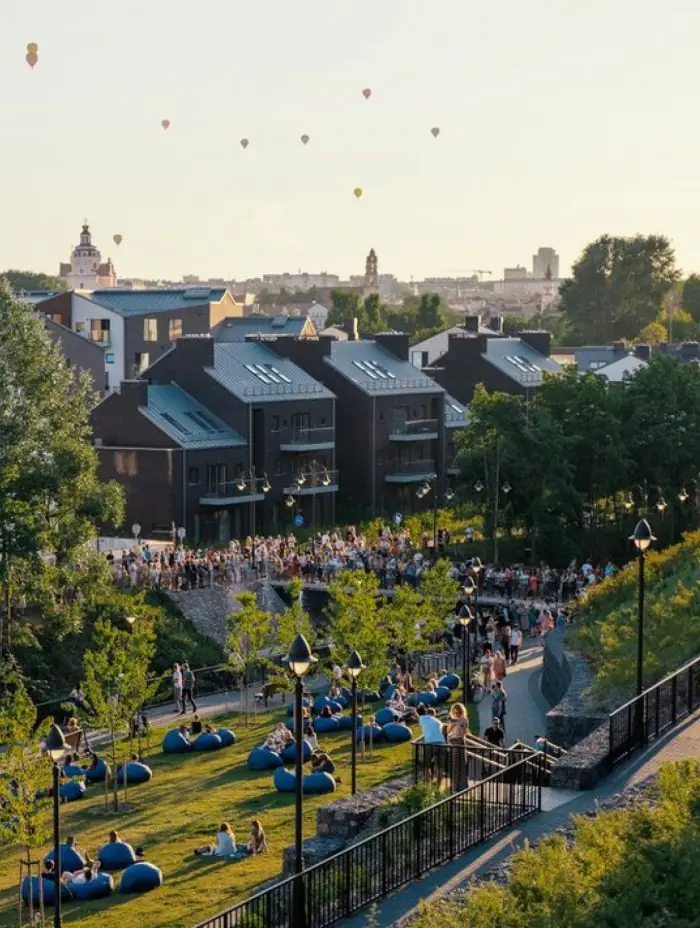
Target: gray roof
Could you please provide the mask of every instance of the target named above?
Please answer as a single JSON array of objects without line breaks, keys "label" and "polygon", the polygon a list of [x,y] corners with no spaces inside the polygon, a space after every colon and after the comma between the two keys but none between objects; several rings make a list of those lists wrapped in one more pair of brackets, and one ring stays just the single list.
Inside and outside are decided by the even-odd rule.
[{"label": "gray roof", "polygon": [[213,336],[217,342],[243,342],[249,335],[289,336],[300,337],[305,326],[313,328],[313,322],[305,317],[293,317],[282,315],[272,317],[257,314],[241,318],[225,318],[213,331]]},{"label": "gray roof", "polygon": [[292,400],[301,397],[315,399],[334,399],[334,394],[291,361],[282,357],[260,342],[259,341],[214,343],[214,368],[206,368],[206,372],[225,387],[231,393],[245,402]]},{"label": "gray roof", "polygon": [[[416,344],[411,346],[411,351],[428,352],[429,356],[429,361],[443,355],[448,351],[449,343],[449,336],[452,334],[477,334],[468,332],[464,326],[452,326]],[[494,336],[497,334],[491,328],[479,325],[479,333]]]},{"label": "gray roof", "polygon": [[644,360],[637,358],[634,354],[630,353],[624,357],[620,358],[608,365],[601,367],[594,371],[596,375],[606,377],[610,382],[619,383],[626,381],[640,370],[644,369],[648,367],[648,363]]},{"label": "gray roof", "polygon": [[226,448],[247,446],[247,442],[232,429],[176,385],[149,385],[147,391],[148,395],[147,406],[140,408],[140,412],[180,446],[187,449]]},{"label": "gray roof", "polygon": [[444,409],[445,423],[445,427],[450,428],[455,428],[467,426],[469,414],[467,406],[448,394],[445,394],[444,400],[445,404]]},{"label": "gray roof", "polygon": [[17,291],[13,293],[13,298],[20,302],[27,303],[33,305],[62,294],[67,291]]},{"label": "gray roof", "polygon": [[495,367],[518,383],[524,386],[535,386],[543,383],[543,372],[554,373],[560,373],[562,369],[560,365],[538,352],[521,338],[489,338],[486,345],[486,351],[482,356]]},{"label": "gray roof", "polygon": [[372,395],[390,392],[396,394],[410,394],[425,393],[444,394],[443,388],[422,373],[408,361],[403,361],[375,341],[367,340],[350,340],[345,342],[335,341],[331,342],[331,355],[323,360],[365,392]]},{"label": "gray roof", "polygon": [[134,316],[167,311],[182,310],[208,303],[219,303],[227,293],[226,288],[212,289],[208,287],[198,288],[169,289],[123,290],[116,288],[97,290],[87,295],[88,299],[123,316]]}]

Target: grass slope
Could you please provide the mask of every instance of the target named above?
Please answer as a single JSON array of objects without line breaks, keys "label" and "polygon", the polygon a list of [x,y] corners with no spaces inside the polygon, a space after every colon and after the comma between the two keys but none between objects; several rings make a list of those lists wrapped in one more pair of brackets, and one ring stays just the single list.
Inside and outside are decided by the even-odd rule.
[{"label": "grass slope", "polygon": [[[239,739],[235,746],[217,752],[178,756],[159,753],[164,728],[152,735],[153,754],[147,761],[155,771],[151,783],[129,789],[129,804],[134,806],[132,812],[103,815],[103,793],[100,786],[89,787],[87,799],[61,807],[63,836],[74,833],[82,847],[94,855],[113,827],[134,846],[144,845],[148,859],[164,871],[164,887],[154,892],[134,897],[116,894],[109,899],[91,903],[66,903],[64,910],[64,924],[84,928],[123,928],[127,925],[141,925],[150,928],[190,928],[201,920],[246,898],[258,884],[280,874],[282,850],[293,843],[294,796],[276,793],[272,784],[272,772],[251,772],[245,763],[249,753],[283,716],[280,711],[259,716],[257,723],[245,730],[239,718],[221,717],[215,721],[221,727],[233,727]],[[230,821],[239,841],[247,840],[251,819],[259,817],[267,831],[270,853],[240,862],[193,858],[193,848],[212,841],[221,821]],[[410,771],[411,743],[375,746],[373,757],[358,763],[358,791]],[[332,754],[343,782],[333,796],[304,797],[304,829],[306,837],[315,834],[315,809],[350,794],[350,732],[341,732],[320,738],[322,746]],[[23,852],[16,848],[0,851],[0,927],[17,926],[17,863]]]},{"label": "grass slope", "polygon": [[[646,564],[645,649],[645,685],[650,685],[700,652],[700,531],[684,536],[683,542],[659,552],[648,551]],[[583,653],[594,668],[596,677],[594,690],[599,696],[630,695],[634,692],[636,666],[637,629],[638,563],[634,559],[618,575],[591,589],[578,610],[577,625],[571,630],[569,640],[571,646]]]}]

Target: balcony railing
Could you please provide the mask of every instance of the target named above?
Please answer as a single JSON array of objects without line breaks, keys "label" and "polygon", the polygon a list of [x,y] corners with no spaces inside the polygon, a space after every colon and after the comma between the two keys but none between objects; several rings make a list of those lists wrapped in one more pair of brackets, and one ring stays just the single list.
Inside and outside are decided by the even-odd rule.
[{"label": "balcony railing", "polygon": [[227,503],[232,504],[261,501],[265,498],[265,494],[260,490],[252,494],[248,486],[242,490],[239,489],[238,480],[231,481],[222,481],[209,484],[206,491],[200,494],[200,503],[212,505]]},{"label": "balcony railing", "polygon": [[293,427],[282,430],[279,434],[281,450],[298,451],[311,451],[332,449],[335,444],[335,427],[322,427],[316,428],[291,426]]},{"label": "balcony railing", "polygon": [[338,470],[323,470],[314,476],[305,471],[305,482],[300,485],[294,478],[290,483],[290,485],[285,487],[283,492],[287,496],[313,496],[317,494],[330,493],[337,492],[339,488],[338,483]]},{"label": "balcony railing", "polygon": [[390,436],[391,440],[401,441],[422,440],[433,440],[437,439],[439,434],[438,430],[439,424],[437,419],[418,419],[414,420],[408,420],[396,421],[391,424]]},{"label": "balcony railing", "polygon": [[436,475],[436,464],[434,459],[422,459],[424,460],[404,461],[395,461],[382,466],[385,472],[385,480],[388,482],[413,482],[431,478]]}]

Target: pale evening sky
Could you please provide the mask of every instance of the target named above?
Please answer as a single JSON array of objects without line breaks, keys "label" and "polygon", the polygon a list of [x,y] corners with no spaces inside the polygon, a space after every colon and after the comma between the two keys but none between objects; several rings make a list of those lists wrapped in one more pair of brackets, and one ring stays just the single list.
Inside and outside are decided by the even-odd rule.
[{"label": "pale evening sky", "polygon": [[[566,270],[586,243],[601,234],[663,233],[671,237],[684,270],[700,269],[700,144],[696,115],[700,85],[696,54],[700,25],[699,0],[527,0],[481,3],[459,0],[0,0],[0,265],[54,272],[76,242],[83,217],[88,216],[96,242],[124,276],[177,278],[184,273],[242,278],[286,269],[360,274],[369,247],[377,249],[381,271],[416,277],[446,275],[525,264],[539,245],[555,246]],[[39,44],[39,63],[32,72],[24,61],[27,42]],[[115,232],[125,236],[119,248],[110,241]],[[358,185],[366,191],[360,202],[351,193]],[[369,103],[360,94],[365,86],[374,89]],[[438,141],[429,134],[432,125],[442,128]],[[166,133],[159,124],[165,117],[173,122]]]}]

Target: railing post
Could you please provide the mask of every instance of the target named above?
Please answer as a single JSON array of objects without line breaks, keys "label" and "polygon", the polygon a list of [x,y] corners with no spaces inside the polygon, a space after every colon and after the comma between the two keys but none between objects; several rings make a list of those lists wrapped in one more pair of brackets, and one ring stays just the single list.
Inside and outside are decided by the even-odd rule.
[{"label": "railing post", "polygon": [[453,797],[451,797],[448,802],[448,819],[449,841],[449,850],[450,860],[454,859],[455,853],[455,809],[457,800]]},{"label": "railing post", "polygon": [[614,762],[615,758],[614,753],[614,715],[612,712],[609,717],[609,768],[612,769]]},{"label": "railing post", "polygon": [[688,680],[687,684],[688,694],[688,715],[692,714],[694,701],[693,695],[694,681],[694,675],[693,670],[695,669],[691,666],[688,670]]},{"label": "railing post", "polygon": [[677,718],[677,677],[678,676],[674,675],[671,680],[672,688],[672,725],[675,725]]},{"label": "railing post", "polygon": [[660,727],[660,707],[661,687],[657,686],[655,689],[655,738],[658,739]]},{"label": "railing post", "polygon": [[480,841],[484,842],[485,834],[485,810],[484,787],[484,781],[482,780],[480,784],[480,790],[479,788],[480,797],[479,801],[480,805]]},{"label": "railing post", "polygon": [[418,814],[414,819],[413,824],[415,856],[414,866],[414,870],[416,878],[420,877],[421,873],[422,846],[423,840],[422,834],[423,830],[421,826],[422,824],[422,815]]},{"label": "railing post", "polygon": [[352,904],[352,891],[351,882],[352,878],[351,853],[350,851],[346,853],[345,862],[345,880],[346,884],[345,895],[345,911],[347,917],[351,914]]}]

